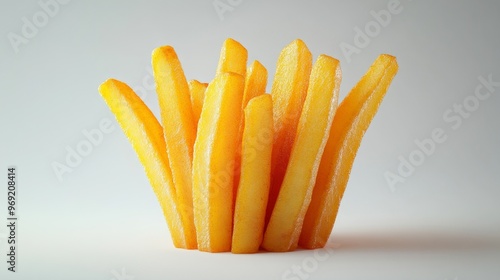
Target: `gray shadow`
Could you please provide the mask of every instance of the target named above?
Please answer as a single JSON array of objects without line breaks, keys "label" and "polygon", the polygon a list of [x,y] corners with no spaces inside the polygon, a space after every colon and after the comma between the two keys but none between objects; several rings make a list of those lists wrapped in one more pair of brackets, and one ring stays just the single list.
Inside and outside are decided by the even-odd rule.
[{"label": "gray shadow", "polygon": [[483,251],[485,250],[500,252],[500,233],[494,234],[478,234],[431,232],[401,232],[397,233],[391,232],[386,235],[380,233],[372,234],[367,232],[362,234],[358,233],[352,234],[343,233],[335,234],[330,238],[329,243],[338,244],[335,249],[339,251],[373,250],[396,251]]}]

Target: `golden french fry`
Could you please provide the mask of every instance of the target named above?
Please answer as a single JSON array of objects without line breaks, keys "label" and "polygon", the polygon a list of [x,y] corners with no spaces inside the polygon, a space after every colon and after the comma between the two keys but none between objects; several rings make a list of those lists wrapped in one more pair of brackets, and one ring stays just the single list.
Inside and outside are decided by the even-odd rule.
[{"label": "golden french fry", "polygon": [[245,85],[242,104],[243,110],[247,105],[250,100],[260,95],[265,94],[267,83],[267,79],[268,75],[267,70],[259,61],[255,60],[249,67],[245,77]]},{"label": "golden french fry", "polygon": [[297,129],[297,127],[307,91],[312,64],[312,55],[303,41],[299,40],[295,40],[283,49],[278,59],[276,71],[272,87],[274,130],[274,138],[271,175],[272,173],[271,184],[266,219],[269,220],[271,214],[275,204],[285,174]]},{"label": "golden french fry", "polygon": [[231,251],[234,253],[252,253],[257,252],[262,241],[265,222],[265,216],[270,183],[270,175],[272,148],[273,132],[273,124],[272,101],[271,95],[265,94],[251,99],[244,111],[245,116],[242,148],[241,167],[241,175],[237,192],[237,196],[235,206],[232,242],[232,247]]},{"label": "golden french fry", "polygon": [[193,80],[189,81],[189,88],[193,113],[194,120],[197,126],[201,112],[203,104],[205,93],[205,91],[208,85],[208,83],[202,83],[196,80]]},{"label": "golden french fry", "polygon": [[395,57],[388,55],[380,55],[366,73],[339,106],[334,118],[329,137],[321,162],[309,209],[306,215],[299,243],[302,248],[322,248],[328,240],[348,181],[350,172],[364,133],[369,126],[393,78],[397,74],[398,66]]},{"label": "golden french fry", "polygon": [[225,40],[222,47],[221,51],[218,65],[216,75],[226,72],[232,72],[245,76],[247,59],[248,55],[247,51],[243,45],[230,38]]},{"label": "golden french fry", "polygon": [[[262,64],[257,61],[254,61],[247,71],[245,78],[245,84],[242,103],[242,109],[244,109],[252,98],[265,94],[265,90],[267,85],[267,70]],[[244,127],[244,123],[243,118],[240,123],[238,137],[238,152],[236,155],[235,163],[234,180],[234,194],[236,197],[236,192],[240,180],[241,166],[241,140],[243,132]]]},{"label": "golden french fry", "polygon": [[194,119],[190,98],[189,88],[179,60],[173,48],[168,46],[158,48],[153,51],[152,60],[154,75],[157,86],[157,90],[165,139],[174,182],[175,184],[178,205],[182,215],[183,223],[189,236],[188,245],[191,248],[196,248],[196,232],[194,221],[192,199],[192,170],[193,148],[196,136],[196,123]]},{"label": "golden french fry", "polygon": [[189,233],[182,222],[181,213],[176,200],[176,192],[173,182],[163,134],[162,128],[158,121],[153,114],[140,98],[136,95],[130,87],[123,83],[113,79],[109,79],[99,86],[100,93],[115,116],[122,129],[134,148],[144,168],[151,185],[161,206],[169,228],[173,242],[175,247],[182,248],[192,248],[189,239]]},{"label": "golden french fry", "polygon": [[208,86],[198,126],[197,136],[194,148],[193,171],[193,199],[198,246],[199,250],[211,252],[222,252],[231,251],[233,212],[233,186],[234,162],[238,147],[237,138],[240,120],[242,116],[241,105],[244,87],[244,77],[234,73],[221,73]]},{"label": "golden french fry", "polygon": [[264,236],[262,247],[270,251],[288,251],[293,250],[297,247],[303,220],[310,202],[315,181],[324,148],[328,139],[330,129],[338,102],[338,95],[341,79],[341,72],[338,60],[325,55],[320,55],[313,66],[306,98],[298,126],[290,158],[279,194]]}]

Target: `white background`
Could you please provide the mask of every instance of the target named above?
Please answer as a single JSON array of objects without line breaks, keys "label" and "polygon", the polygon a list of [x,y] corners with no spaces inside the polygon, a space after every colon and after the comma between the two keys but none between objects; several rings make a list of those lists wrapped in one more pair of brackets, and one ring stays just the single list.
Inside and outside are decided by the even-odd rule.
[{"label": "white background", "polygon": [[[499,123],[500,87],[495,87],[489,97],[474,104],[474,93],[481,76],[500,82],[500,36],[500,3],[495,1],[419,1],[401,0],[398,9],[382,27],[371,14],[387,9],[389,1],[216,1],[230,5],[232,9],[218,14],[213,1],[74,1],[56,6],[49,17],[38,1],[1,1],[0,9],[0,176],[6,177],[7,166],[14,165],[18,167],[18,273],[9,273],[5,261],[7,227],[0,226],[1,279],[303,279],[500,279],[500,261],[500,127]],[[173,248],[160,208],[134,152],[97,91],[98,85],[109,77],[120,79],[139,91],[154,112],[159,112],[149,70],[151,50],[162,45],[172,45],[176,49],[188,79],[211,81],[215,71],[221,44],[229,36],[239,41],[249,50],[249,61],[257,59],[267,67],[271,82],[278,55],[282,48],[296,38],[303,39],[315,57],[324,52],[341,60],[343,74],[341,97],[346,95],[379,53],[390,53],[398,58],[400,70],[361,145],[328,250],[295,252],[282,254],[264,253],[252,255],[210,254]],[[384,175],[387,171],[398,175],[398,165],[418,149],[415,141],[431,137],[433,129],[442,129],[446,136],[412,173],[391,188]],[[67,165],[68,149],[76,149],[86,138],[83,132],[97,129],[103,120],[110,120],[113,131],[104,135],[101,141],[68,172],[59,177],[52,167],[55,162]],[[452,111],[453,123],[442,116],[465,100],[476,106],[463,117]],[[6,186],[0,193],[0,218],[6,221]],[[366,26],[372,28],[369,39],[362,44],[355,40]],[[346,56],[341,47],[348,44],[359,49],[357,53]],[[12,43],[14,36],[22,37],[22,43]],[[27,22],[36,28],[26,31]]]}]

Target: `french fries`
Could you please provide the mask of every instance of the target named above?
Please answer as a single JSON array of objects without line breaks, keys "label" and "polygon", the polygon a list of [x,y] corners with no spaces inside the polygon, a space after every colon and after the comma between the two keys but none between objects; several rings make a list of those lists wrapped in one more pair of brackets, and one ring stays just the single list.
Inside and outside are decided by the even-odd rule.
[{"label": "french fries", "polygon": [[277,252],[294,251],[298,246],[308,249],[324,247],[331,233],[349,177],[352,166],[363,136],[379,107],[398,69],[396,59],[389,55],[380,55],[359,82],[338,106],[338,101],[341,78],[340,61],[326,55],[319,55],[313,66],[312,55],[303,41],[295,40],[283,49],[279,57],[270,94],[266,94],[267,69],[256,60],[247,68],[248,52],[242,45],[233,39],[227,39],[222,46],[215,77],[208,85],[192,79],[189,83],[173,47],[166,46],[155,49],[152,56],[153,71],[156,82],[162,125],[139,97],[125,83],[112,79],[107,80],[99,87],[99,91],[135,150],[161,206],[175,247],[211,252],[254,253],[261,249]]},{"label": "french fries", "polygon": [[273,154],[271,163],[272,171],[271,185],[267,209],[266,220],[269,220],[274,208],[286,171],[297,129],[298,123],[306,96],[312,64],[312,56],[308,48],[302,40],[295,40],[283,49],[278,59],[277,66],[271,93],[273,98],[274,134]]},{"label": "french fries", "polygon": [[248,69],[246,73],[245,81],[245,85],[243,99],[242,104],[243,110],[250,100],[257,96],[264,94],[266,89],[267,81],[267,75],[268,77],[267,69],[258,61],[254,61]]},{"label": "french fries", "polygon": [[289,161],[280,191],[264,236],[263,247],[271,251],[290,251],[296,248],[302,227],[302,223],[308,207],[319,165],[328,136],[335,111],[337,107],[341,76],[340,66],[338,60],[322,54],[314,64],[304,105],[299,121]]},{"label": "french fries", "polygon": [[233,212],[233,190],[234,162],[237,150],[237,138],[240,120],[242,114],[241,105],[244,87],[244,77],[234,73],[221,73],[211,82],[207,89],[198,127],[197,137],[194,148],[193,171],[193,199],[195,223],[197,232],[198,249],[202,251],[215,252],[222,252],[231,250]]},{"label": "french fries", "polygon": [[232,253],[250,253],[257,252],[262,241],[265,223],[265,216],[270,185],[273,130],[273,119],[272,100],[271,95],[265,94],[252,98],[245,109],[244,119],[245,125],[243,136],[241,164],[241,175],[238,186],[234,217],[234,229],[232,237]]},{"label": "french fries", "polygon": [[352,166],[363,136],[374,116],[392,80],[397,73],[398,67],[395,57],[388,55],[382,55],[377,58],[368,71],[343,101],[337,111],[330,132],[330,136],[320,165],[311,203],[305,218],[300,240],[300,246],[311,249],[324,247],[330,235],[349,177]]},{"label": "french fries", "polygon": [[190,242],[191,234],[182,221],[181,212],[178,206],[175,187],[173,182],[162,128],[154,115],[130,87],[123,83],[113,79],[109,79],[99,87],[99,91],[128,138],[131,142],[143,166],[163,211],[171,234],[174,246],[180,248],[190,248]]},{"label": "french fries", "polygon": [[181,211],[181,217],[189,235],[189,248],[197,248],[196,233],[193,214],[192,181],[192,172],[193,150],[194,143],[196,136],[196,125],[192,109],[188,84],[185,77],[179,60],[173,48],[168,46],[158,48],[153,51],[152,58],[153,69],[157,90],[160,107],[165,140],[176,191],[178,206]]},{"label": "french fries", "polygon": [[193,113],[194,120],[197,128],[197,126],[203,105],[204,98],[205,96],[205,92],[208,85],[207,83],[202,83],[196,80],[193,80],[189,81],[189,86],[190,96]]},{"label": "french fries", "polygon": [[[242,109],[245,109],[249,101],[255,97],[265,94],[266,87],[267,83],[267,70],[262,64],[255,60],[248,69],[246,73],[245,80],[245,85],[243,95],[242,105]],[[240,122],[237,142],[238,144],[238,149],[236,154],[235,163],[233,190],[234,192],[234,199],[236,199],[236,191],[238,187],[240,179],[241,171],[242,140],[242,136],[244,128],[243,118]]]},{"label": "french fries", "polygon": [[246,71],[246,66],[248,55],[247,50],[238,42],[230,38],[226,39],[222,47],[219,60],[219,63],[217,67],[216,76],[222,73],[231,72],[236,73],[242,75],[244,78]]}]

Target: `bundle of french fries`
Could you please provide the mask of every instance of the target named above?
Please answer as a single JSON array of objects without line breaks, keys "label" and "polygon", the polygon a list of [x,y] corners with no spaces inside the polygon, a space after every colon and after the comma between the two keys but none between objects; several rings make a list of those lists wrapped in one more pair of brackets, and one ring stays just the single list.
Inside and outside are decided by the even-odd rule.
[{"label": "bundle of french fries", "polygon": [[214,80],[207,84],[195,80],[187,81],[175,50],[168,45],[153,50],[152,62],[161,114],[161,123],[128,85],[112,78],[100,85],[99,90],[138,155],[161,206],[175,247],[213,252],[254,253],[261,249],[278,252],[290,251],[300,247],[310,249],[323,247],[330,236],[355,156],[364,134],[375,114],[398,68],[395,56],[380,55],[357,84],[338,106],[341,77],[339,60],[322,54],[312,64],[312,55],[303,41],[295,40],[283,49],[279,57],[270,95],[266,93],[268,72],[257,60],[247,67],[247,50],[235,40],[227,39],[223,45]]}]

